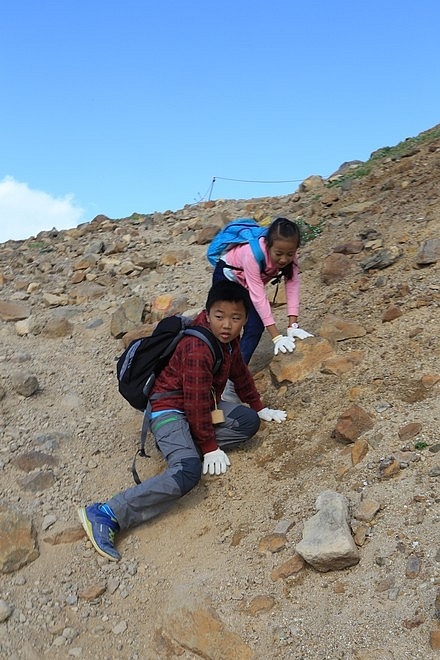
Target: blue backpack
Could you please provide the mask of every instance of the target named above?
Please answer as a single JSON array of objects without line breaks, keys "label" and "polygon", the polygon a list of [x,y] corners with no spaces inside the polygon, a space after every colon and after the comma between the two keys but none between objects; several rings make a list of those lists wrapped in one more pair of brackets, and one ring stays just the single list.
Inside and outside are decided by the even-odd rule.
[{"label": "blue backpack", "polygon": [[267,234],[267,228],[259,225],[254,219],[246,218],[239,218],[228,223],[220,232],[215,235],[208,248],[207,253],[207,258],[211,265],[215,267],[217,263],[227,251],[236,245],[249,243],[255,258],[260,267],[260,271],[264,271],[265,267],[265,258],[259,243],[259,238]]}]

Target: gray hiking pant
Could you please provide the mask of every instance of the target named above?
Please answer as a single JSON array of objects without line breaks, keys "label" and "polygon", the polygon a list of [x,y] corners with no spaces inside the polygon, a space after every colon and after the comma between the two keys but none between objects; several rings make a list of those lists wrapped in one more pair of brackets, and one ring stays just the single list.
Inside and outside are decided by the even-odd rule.
[{"label": "gray hiking pant", "polygon": [[[167,462],[167,467],[164,472],[153,477],[112,497],[107,503],[113,510],[121,530],[143,523],[165,511],[177,500],[196,486],[202,476],[202,457],[192,438],[186,417],[183,413],[167,412],[156,417],[150,421],[150,427],[158,447]],[[218,407],[225,413],[225,422],[214,426],[218,445],[226,451],[231,447],[240,446],[258,431],[260,424],[260,419],[254,410],[239,404],[221,401]]]}]

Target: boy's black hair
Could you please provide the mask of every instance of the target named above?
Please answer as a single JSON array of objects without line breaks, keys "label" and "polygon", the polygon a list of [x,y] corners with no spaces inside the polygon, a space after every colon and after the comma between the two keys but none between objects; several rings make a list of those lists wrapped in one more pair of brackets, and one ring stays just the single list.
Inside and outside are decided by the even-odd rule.
[{"label": "boy's black hair", "polygon": [[251,306],[251,302],[249,294],[246,288],[239,284],[239,283],[227,280],[221,280],[216,282],[215,282],[209,290],[205,307],[208,313],[213,304],[220,301],[237,302],[243,302],[247,316]]}]

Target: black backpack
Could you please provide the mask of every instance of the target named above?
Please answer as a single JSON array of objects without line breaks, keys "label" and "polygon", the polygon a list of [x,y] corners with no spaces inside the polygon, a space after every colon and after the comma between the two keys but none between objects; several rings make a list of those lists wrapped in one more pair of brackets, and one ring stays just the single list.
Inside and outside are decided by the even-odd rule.
[{"label": "black backpack", "polygon": [[[118,359],[116,368],[119,391],[132,407],[143,412],[146,408],[156,377],[168,363],[178,343],[184,336],[189,335],[197,337],[208,345],[214,358],[213,375],[219,370],[223,359],[223,351],[219,342],[208,328],[201,326],[190,326],[191,320],[178,314],[162,319],[150,336],[133,340]],[[148,416],[144,414],[144,422],[142,426],[140,450],[136,452],[145,457],[145,444],[148,428]],[[132,469],[136,483],[141,483],[136,472],[134,459]]]}]

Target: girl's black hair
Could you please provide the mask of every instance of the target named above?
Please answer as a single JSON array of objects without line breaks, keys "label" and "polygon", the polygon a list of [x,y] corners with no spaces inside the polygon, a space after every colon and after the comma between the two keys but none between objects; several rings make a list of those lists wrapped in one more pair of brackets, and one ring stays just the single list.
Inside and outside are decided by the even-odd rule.
[{"label": "girl's black hair", "polygon": [[217,302],[221,301],[236,302],[243,302],[246,313],[248,316],[251,305],[251,302],[249,294],[246,288],[239,284],[239,283],[227,280],[219,280],[213,284],[208,293],[205,309],[209,312],[211,307]]},{"label": "girl's black hair", "polygon": [[[298,249],[301,243],[301,236],[299,228],[295,222],[283,217],[278,217],[273,221],[269,227],[267,234],[265,238],[267,249],[270,249],[276,239],[291,240],[295,241]],[[282,274],[288,279],[293,279],[293,269],[294,263],[292,262],[282,269]]]}]

